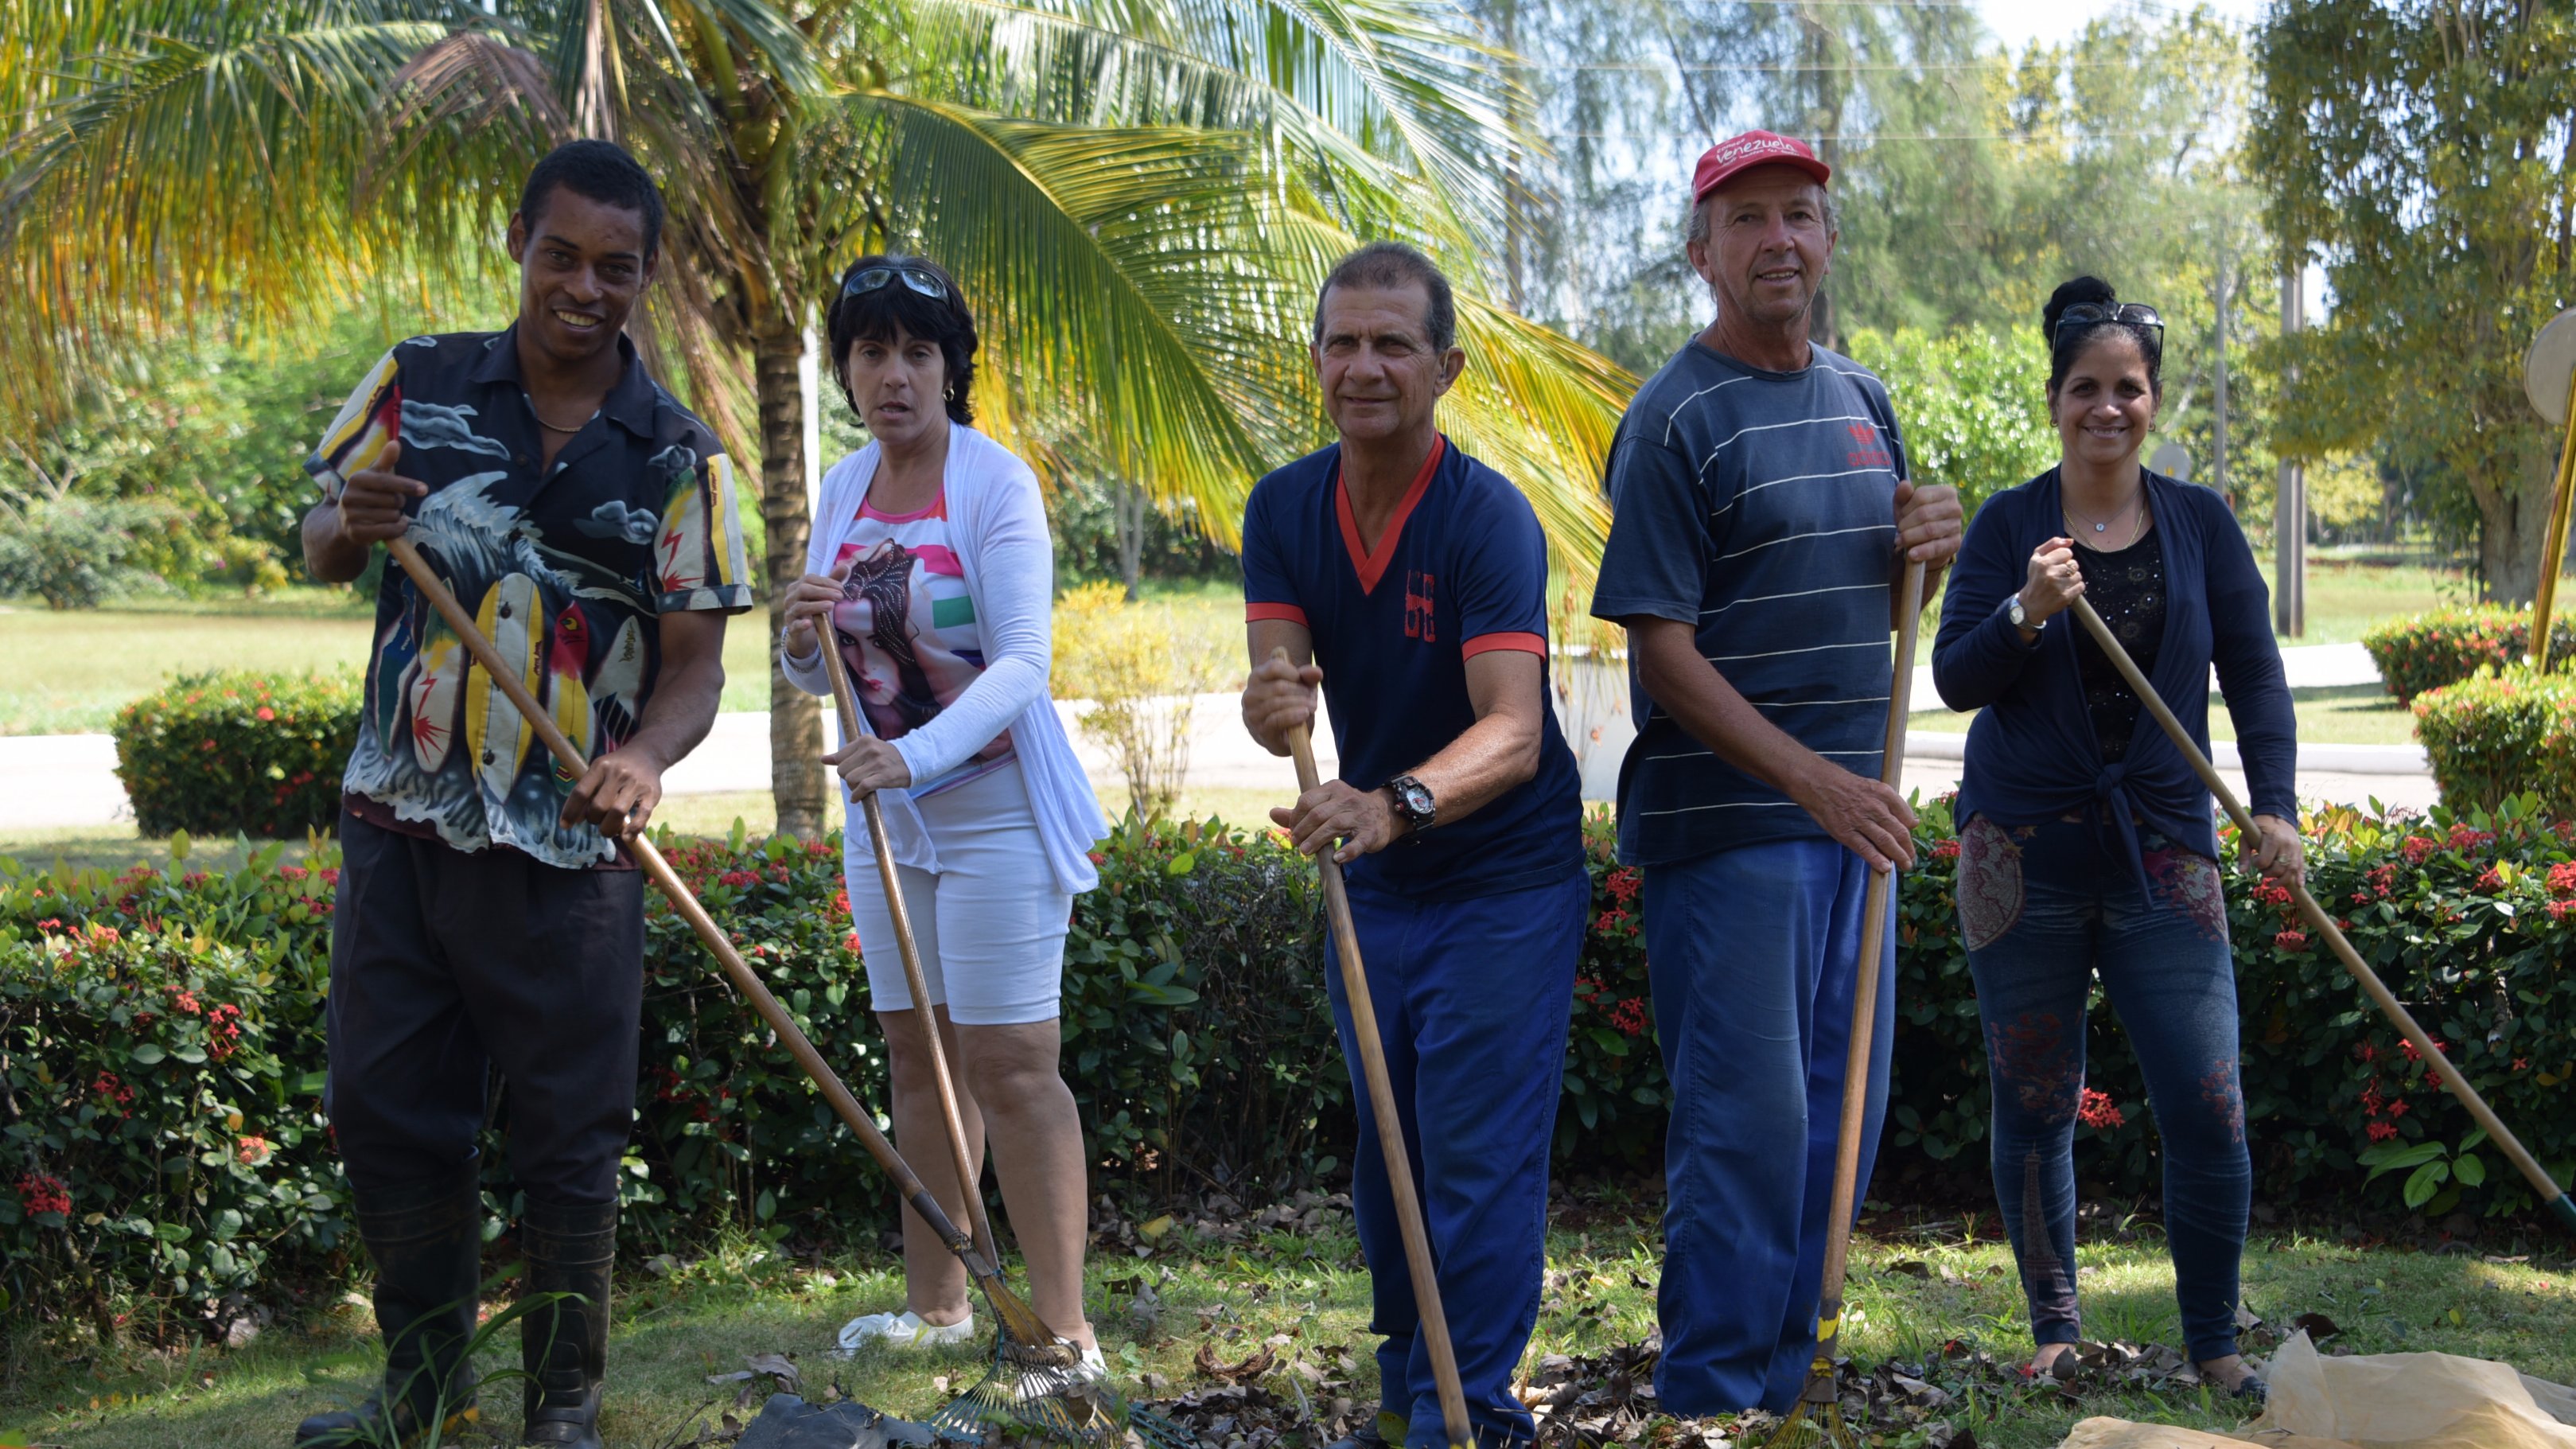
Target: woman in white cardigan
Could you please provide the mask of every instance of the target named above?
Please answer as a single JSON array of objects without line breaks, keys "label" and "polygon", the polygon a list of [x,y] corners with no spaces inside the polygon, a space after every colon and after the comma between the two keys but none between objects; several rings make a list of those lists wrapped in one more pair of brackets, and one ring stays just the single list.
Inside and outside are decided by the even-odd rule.
[{"label": "woman in white cardigan", "polygon": [[[792,590],[783,656],[787,675],[808,692],[829,694],[816,623],[828,618],[870,730],[830,756],[850,795],[843,864],[854,924],[890,1053],[895,1139],[954,1222],[966,1222],[938,1100],[857,797],[877,793],[975,1161],[989,1140],[1011,1224],[1027,1260],[1035,1311],[1098,1361],[1080,1295],[1087,1194],[1077,1107],[1059,1072],[1062,954],[1073,898],[1098,882],[1087,853],[1108,827],[1050,701],[1052,554],[1037,482],[1026,464],[967,424],[976,337],[972,316],[949,274],[921,258],[870,255],[850,267],[827,323],[835,373],[873,440],[825,474],[804,578]],[[856,1319],[842,1331],[842,1345],[955,1343],[975,1336],[965,1272],[922,1221],[905,1211],[906,1308]]]}]

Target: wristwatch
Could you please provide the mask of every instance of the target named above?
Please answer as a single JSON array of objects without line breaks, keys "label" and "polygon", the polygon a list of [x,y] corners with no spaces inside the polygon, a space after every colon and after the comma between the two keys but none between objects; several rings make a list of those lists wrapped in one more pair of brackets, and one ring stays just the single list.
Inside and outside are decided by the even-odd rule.
[{"label": "wristwatch", "polygon": [[2034,622],[2027,621],[2025,611],[2019,592],[2007,599],[2007,611],[2010,622],[2018,629],[2028,629],[2034,632],[2043,631],[2049,622],[2045,618]]},{"label": "wristwatch", "polygon": [[1395,811],[1407,824],[1410,830],[1421,831],[1430,828],[1436,820],[1436,802],[1430,790],[1411,774],[1402,774],[1391,779],[1384,788],[1391,794]]}]

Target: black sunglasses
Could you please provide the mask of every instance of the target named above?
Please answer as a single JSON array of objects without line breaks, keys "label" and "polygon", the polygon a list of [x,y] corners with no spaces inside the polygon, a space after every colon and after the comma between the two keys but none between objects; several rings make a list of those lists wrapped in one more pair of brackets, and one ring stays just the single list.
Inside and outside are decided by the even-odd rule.
[{"label": "black sunglasses", "polygon": [[2069,328],[2083,328],[2105,323],[2114,323],[2151,332],[2156,346],[2160,349],[2165,327],[2160,315],[2154,307],[2144,304],[2113,304],[2077,303],[2066,308],[2060,316],[2052,343],[2063,343]]},{"label": "black sunglasses", "polygon": [[917,293],[942,302],[949,300],[948,290],[939,277],[925,268],[909,265],[877,265],[856,270],[846,279],[840,295],[846,297],[874,291],[892,284],[899,279],[905,286]]}]

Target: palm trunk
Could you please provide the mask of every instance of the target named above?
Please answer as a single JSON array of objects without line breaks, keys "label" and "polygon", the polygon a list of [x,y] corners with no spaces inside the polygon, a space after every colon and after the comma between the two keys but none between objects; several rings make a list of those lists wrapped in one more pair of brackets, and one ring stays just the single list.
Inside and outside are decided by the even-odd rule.
[{"label": "palm trunk", "polygon": [[762,450],[762,491],[771,665],[771,716],[772,788],[778,830],[806,839],[817,838],[824,827],[825,787],[820,701],[789,681],[778,659],[787,590],[803,575],[810,527],[802,443],[803,422],[799,367],[803,342],[794,324],[782,314],[765,320],[754,337],[754,356]]}]

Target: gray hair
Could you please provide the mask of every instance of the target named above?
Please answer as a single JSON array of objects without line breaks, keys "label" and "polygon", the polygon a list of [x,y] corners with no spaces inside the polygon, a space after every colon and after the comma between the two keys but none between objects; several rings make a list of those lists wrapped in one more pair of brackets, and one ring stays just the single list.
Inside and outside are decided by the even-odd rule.
[{"label": "gray hair", "polygon": [[[1685,245],[1705,243],[1710,235],[1711,225],[1707,197],[1688,203],[1685,220]],[[1829,232],[1839,232],[1839,208],[1829,188],[1822,183],[1817,183],[1817,188],[1823,199],[1824,221]]]},{"label": "gray hair", "polygon": [[1339,260],[1319,288],[1313,322],[1312,342],[1319,348],[1323,342],[1325,298],[1337,286],[1389,290],[1411,284],[1420,284],[1429,298],[1424,321],[1430,346],[1434,352],[1446,353],[1456,341],[1456,315],[1452,285],[1440,269],[1418,250],[1396,241],[1376,241],[1363,246]]}]

